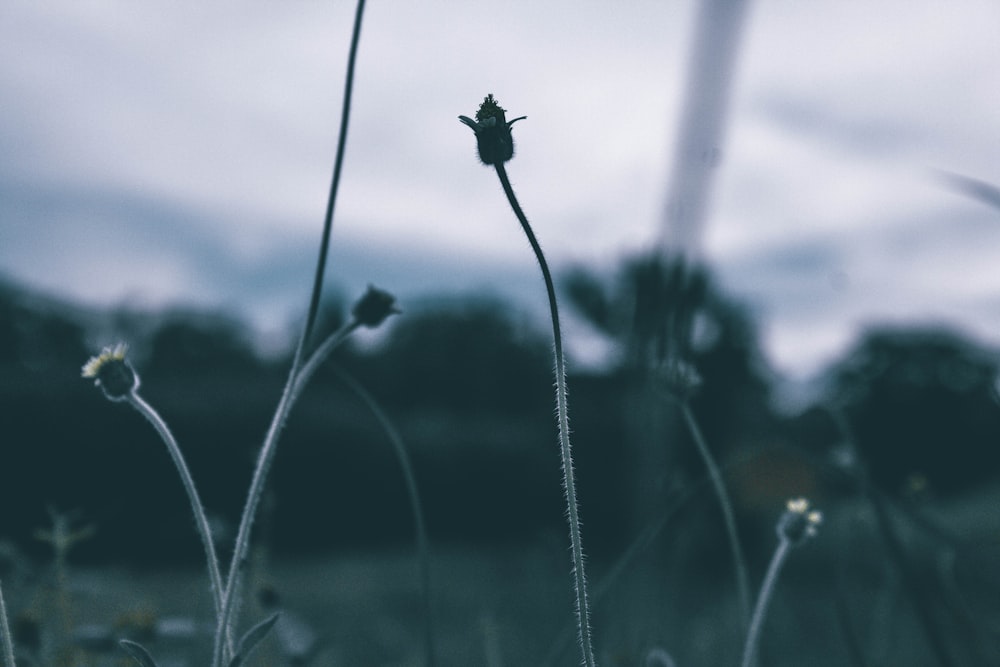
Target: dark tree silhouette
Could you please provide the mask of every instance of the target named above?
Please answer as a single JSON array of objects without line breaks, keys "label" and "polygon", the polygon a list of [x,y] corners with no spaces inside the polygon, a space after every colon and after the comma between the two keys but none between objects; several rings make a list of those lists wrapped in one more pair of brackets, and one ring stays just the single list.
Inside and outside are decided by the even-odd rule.
[{"label": "dark tree silhouette", "polygon": [[149,372],[173,375],[208,370],[247,371],[257,367],[259,360],[247,340],[244,327],[237,321],[227,317],[198,314],[174,313],[166,315],[149,342],[149,355],[146,366]]},{"label": "dark tree silhouette", "polygon": [[932,489],[946,494],[995,477],[1000,470],[1000,407],[994,399],[999,357],[955,332],[943,328],[905,329],[886,328],[869,332],[846,358],[831,370],[831,401],[842,406],[849,418],[859,448],[866,459],[873,479],[889,491],[901,491],[913,474],[926,480]]},{"label": "dark tree silhouette", "polygon": [[519,318],[512,314],[510,307],[498,301],[465,299],[459,302],[446,302],[403,314],[395,324],[386,343],[370,361],[380,369],[375,381],[385,387],[384,400],[414,407],[445,406],[450,410],[499,413],[529,409],[551,398],[550,359],[546,339],[525,317]]},{"label": "dark tree silhouette", "polygon": [[615,277],[609,280],[579,268],[569,272],[564,282],[569,301],[594,327],[617,343],[622,351],[619,372],[630,376],[637,385],[655,382],[665,366],[680,361],[692,363],[703,380],[693,402],[696,413],[702,419],[706,437],[718,448],[726,449],[771,424],[768,372],[761,358],[755,327],[747,312],[715,286],[707,268],[686,262],[683,258],[671,259],[658,255],[644,255],[626,260]]}]

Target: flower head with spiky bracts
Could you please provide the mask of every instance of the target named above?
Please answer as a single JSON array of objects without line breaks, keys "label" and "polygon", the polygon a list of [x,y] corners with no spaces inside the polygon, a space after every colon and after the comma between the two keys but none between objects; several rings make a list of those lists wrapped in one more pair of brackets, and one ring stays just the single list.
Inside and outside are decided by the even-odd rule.
[{"label": "flower head with spiky bracts", "polygon": [[484,100],[475,114],[475,120],[463,115],[459,115],[459,120],[471,128],[476,134],[479,157],[484,164],[489,165],[501,164],[511,159],[514,153],[514,145],[511,132],[511,126],[519,120],[526,119],[526,115],[506,122],[505,112],[490,93]]},{"label": "flower head with spiky bracts", "polygon": [[139,387],[139,379],[126,358],[128,347],[125,343],[119,343],[113,346],[105,347],[100,354],[88,360],[82,369],[82,377],[87,378],[94,378],[96,386],[100,386],[107,398],[113,401],[123,401]]}]

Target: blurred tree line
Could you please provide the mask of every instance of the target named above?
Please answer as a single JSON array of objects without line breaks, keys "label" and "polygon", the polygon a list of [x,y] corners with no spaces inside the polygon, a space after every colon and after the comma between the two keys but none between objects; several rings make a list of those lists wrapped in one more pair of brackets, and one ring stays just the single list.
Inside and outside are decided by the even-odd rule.
[{"label": "blurred tree line", "polygon": [[[643,257],[630,259],[614,277],[573,270],[563,280],[563,300],[621,351],[608,368],[570,376],[570,413],[588,547],[594,557],[621,546],[674,491],[704,479],[703,466],[662,389],[662,365],[680,356],[690,361],[702,380],[690,403],[718,460],[724,465],[738,511],[746,517],[798,493],[821,497],[844,492],[837,471],[844,438],[851,438],[874,483],[890,494],[912,492],[916,485],[940,495],[953,495],[996,480],[1000,466],[1000,408],[995,400],[998,355],[955,332],[937,328],[872,330],[827,371],[825,390],[815,405],[791,417],[773,408],[773,375],[762,360],[752,319],[743,307],[720,292],[705,269]],[[345,371],[367,387],[403,435],[412,454],[432,540],[485,542],[527,540],[565,532],[554,419],[550,343],[546,330],[505,303],[470,297],[406,309],[377,341],[347,345],[317,376],[292,414],[278,454],[260,537],[286,550],[411,541],[412,529],[401,471],[381,427],[337,374]],[[176,435],[221,535],[235,523],[241,509],[255,457],[286,378],[290,359],[258,356],[243,324],[224,315],[176,311],[152,315],[127,312],[98,313],[58,306],[10,285],[0,286],[0,535],[40,554],[46,548],[30,536],[49,522],[48,509],[77,510],[98,532],[78,549],[79,558],[102,561],[199,560],[201,548],[191,527],[186,499],[161,441],[137,413],[111,402],[80,376],[80,367],[97,349],[95,332],[112,330],[129,344],[145,397],[160,411]],[[330,331],[343,317],[343,301],[332,297],[325,306],[321,326]]]}]

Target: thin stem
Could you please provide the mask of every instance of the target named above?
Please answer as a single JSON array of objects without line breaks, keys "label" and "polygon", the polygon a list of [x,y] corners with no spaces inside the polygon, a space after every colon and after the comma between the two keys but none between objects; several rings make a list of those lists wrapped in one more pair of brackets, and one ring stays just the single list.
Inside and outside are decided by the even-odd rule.
[{"label": "thin stem", "polygon": [[[591,588],[590,598],[595,604],[603,599],[613,588],[621,577],[631,566],[636,558],[648,548],[660,534],[671,520],[691,500],[702,492],[702,486],[709,483],[707,476],[690,485],[668,505],[636,536],[628,547],[616,559],[600,580]],[[541,667],[549,667],[562,655],[571,639],[571,629],[567,626],[566,631],[560,633],[551,645],[545,657],[540,663]]]},{"label": "thin stem", "polygon": [[761,632],[769,604],[775,588],[780,571],[792,546],[791,542],[786,539],[781,539],[771,559],[756,605],[747,636],[742,661],[742,667],[751,667],[754,662]]},{"label": "thin stem", "polygon": [[275,453],[280,435],[292,407],[322,361],[360,325],[352,320],[330,335],[313,353],[296,374],[293,368],[270,425],[256,465],[238,531],[221,607],[221,612],[216,630],[214,665],[219,666],[223,658],[221,640],[223,632],[229,633],[235,606],[235,593],[240,571],[246,560],[249,549],[251,530]]},{"label": "thin stem", "polygon": [[352,319],[328,336],[316,349],[302,365],[296,378],[292,391],[292,403],[294,403],[318,369],[333,351],[343,343],[360,325],[356,320]]},{"label": "thin stem", "polygon": [[901,538],[893,525],[886,504],[878,490],[866,483],[865,492],[874,511],[878,529],[890,557],[900,572],[904,588],[911,598],[918,622],[923,626],[925,636],[932,652],[940,664],[949,667],[955,664],[947,646],[947,641],[935,619],[934,610],[939,607],[930,597],[920,573],[907,554]]},{"label": "thin stem", "polygon": [[[926,590],[920,575],[908,556],[901,539],[893,525],[885,498],[871,481],[866,465],[859,458],[856,438],[842,410],[829,405],[825,407],[845,441],[854,453],[855,462],[854,469],[864,498],[870,503],[876,518],[878,531],[887,549],[891,562],[895,564],[900,573],[904,589],[910,597],[918,621],[923,628],[928,643],[938,662],[946,667],[950,667],[954,662],[947,646],[947,642],[935,618],[934,611],[936,607]],[[935,529],[933,533],[940,539],[940,531]],[[949,542],[955,538],[945,536]]]},{"label": "thin stem", "polygon": [[344,158],[359,40],[365,0],[358,0],[353,27],[346,74],[337,149],[324,221],[322,236],[306,322],[297,346],[287,381],[260,454],[243,514],[237,539],[237,547],[233,555],[222,600],[220,617],[216,632],[213,666],[220,667],[224,658],[228,659],[231,650],[223,654],[222,635],[229,632],[230,617],[233,611],[238,571],[246,555],[251,527],[277,441],[277,436],[283,426],[294,399],[293,395],[304,351],[315,325],[325,271],[336,201]]},{"label": "thin stem", "polygon": [[554,284],[542,250],[517,200],[502,162],[496,162],[495,168],[507,198],[527,237],[541,269],[548,297],[553,330],[558,431],[563,472],[564,489],[566,496],[571,544],[578,630],[578,637],[585,665],[589,667],[595,667],[596,663],[593,652],[582,542],[571,447],[569,435],[566,374],[559,317]]},{"label": "thin stem", "polygon": [[[219,562],[206,513],[188,466],[176,440],[165,422],[154,408],[145,401],[135,390],[126,396],[126,401],[151,423],[165,444],[178,472],[190,502],[196,525],[204,547],[216,616],[221,615],[223,590]],[[226,642],[231,651],[231,638],[227,632]]]},{"label": "thin stem", "polygon": [[16,667],[14,653],[13,642],[8,620],[6,606],[2,591],[2,586],[0,586],[0,639],[2,639],[3,648],[5,663],[8,667]]},{"label": "thin stem", "polygon": [[372,395],[353,377],[341,369],[337,369],[337,375],[365,404],[385,431],[392,445],[403,472],[414,520],[420,570],[422,594],[424,605],[423,613],[426,648],[426,665],[431,666],[436,664],[434,645],[434,633],[432,615],[431,592],[430,557],[429,543],[422,506],[412,463],[404,442],[398,431]]},{"label": "thin stem", "polygon": [[750,617],[750,595],[746,563],[739,540],[732,504],[727,491],[720,471],[709,449],[691,408],[688,400],[681,400],[680,407],[685,421],[702,459],[709,473],[714,490],[722,511],[737,582],[742,622],[746,631]]},{"label": "thin stem", "polygon": [[306,323],[304,327],[297,358],[301,356],[302,349],[308,341],[314,327],[319,307],[319,303],[328,252],[335,206],[342,170],[350,112],[356,59],[360,37],[361,24],[364,10],[365,0],[358,0],[356,9],[348,60],[341,114],[338,142],[325,216],[322,237]]}]

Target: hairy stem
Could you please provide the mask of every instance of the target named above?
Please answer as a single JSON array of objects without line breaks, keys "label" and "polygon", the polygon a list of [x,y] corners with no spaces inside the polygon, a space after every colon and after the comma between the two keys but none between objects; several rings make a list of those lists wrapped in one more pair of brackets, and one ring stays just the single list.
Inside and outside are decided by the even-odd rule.
[{"label": "hairy stem", "polygon": [[2,591],[2,586],[0,586],[0,640],[2,640],[2,645],[5,664],[8,667],[15,667],[15,660],[12,635],[9,626],[6,607]]},{"label": "hairy stem", "polygon": [[720,470],[709,449],[691,408],[688,400],[681,400],[680,406],[684,419],[709,474],[714,490],[722,511],[734,568],[739,597],[742,623],[746,632],[749,623],[750,615],[750,595],[746,563],[739,540],[732,504],[725,486]]},{"label": "hairy stem", "polygon": [[360,325],[356,320],[352,319],[331,334],[324,340],[301,366],[291,391],[291,403],[295,402],[315,373],[333,351],[343,343]]},{"label": "hairy stem", "polygon": [[515,195],[502,162],[497,162],[495,168],[507,198],[527,237],[541,269],[548,297],[553,331],[554,347],[556,395],[558,430],[571,543],[578,636],[585,666],[595,667],[596,663],[593,652],[582,542],[568,421],[568,406],[565,364],[559,316],[554,285],[544,254]]},{"label": "hairy stem", "polygon": [[[222,608],[223,587],[219,562],[206,513],[188,466],[176,440],[165,422],[155,409],[144,400],[135,390],[126,397],[127,402],[149,421],[164,442],[178,472],[188,497],[205,552],[209,577],[211,582],[213,603],[217,617],[221,614]],[[227,633],[226,639],[227,647],[231,649],[231,636]]]},{"label": "hairy stem", "polygon": [[[648,548],[666,527],[671,520],[691,501],[702,493],[702,487],[710,482],[706,476],[690,485],[664,508],[633,540],[627,548],[617,558],[601,579],[590,590],[590,600],[596,604],[608,594],[632,565],[637,557]],[[571,639],[571,629],[567,626],[566,631],[561,632],[552,643],[543,660],[539,663],[541,667],[551,667],[565,651]]]},{"label": "hairy stem", "polygon": [[306,346],[314,328],[319,306],[335,207],[345,151],[357,54],[365,0],[358,0],[348,60],[337,148],[319,252],[306,322],[299,340],[285,387],[260,453],[237,536],[237,546],[233,554],[223,595],[216,633],[212,666],[219,667],[230,658],[231,650],[223,651],[222,636],[230,632],[230,618],[233,611],[237,579],[249,545],[250,530],[277,442],[277,438],[294,401],[293,393]]},{"label": "hairy stem", "polygon": [[357,322],[352,320],[328,337],[302,366],[297,374],[293,368],[269,428],[255,468],[238,532],[225,589],[219,621],[216,629],[215,666],[221,665],[221,637],[223,632],[230,633],[235,606],[235,593],[240,574],[249,552],[251,530],[263,493],[280,435],[292,407],[322,361],[358,327]]},{"label": "hairy stem", "polygon": [[771,559],[754,611],[746,639],[741,667],[751,667],[754,663],[760,635],[766,615],[768,606],[774,591],[780,571],[783,566],[792,545],[788,540],[782,538]]}]

